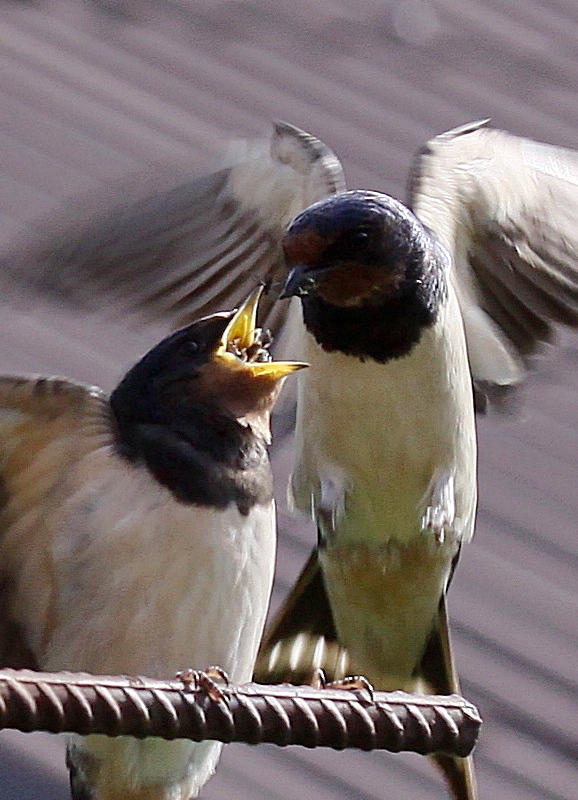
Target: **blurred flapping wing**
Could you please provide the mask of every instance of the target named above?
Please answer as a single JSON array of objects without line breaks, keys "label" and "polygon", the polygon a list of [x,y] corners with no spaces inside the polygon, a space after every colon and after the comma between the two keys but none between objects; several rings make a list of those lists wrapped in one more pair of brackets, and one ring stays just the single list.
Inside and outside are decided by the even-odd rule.
[{"label": "blurred flapping wing", "polygon": [[528,358],[538,350],[540,343],[553,341],[555,323],[578,326],[578,153],[525,139],[491,128],[485,121],[464,126],[436,137],[427,143],[414,159],[409,180],[409,203],[419,219],[433,231],[453,255],[454,267],[453,279],[463,314],[474,381],[482,386],[504,390],[519,383],[524,377]]},{"label": "blurred flapping wing", "polygon": [[[202,315],[234,306],[260,282],[271,285],[285,280],[285,268],[280,241],[285,228],[296,214],[315,201],[345,188],[342,168],[336,156],[318,139],[286,123],[275,123],[270,141],[236,143],[231,147],[230,166],[212,174],[155,188],[155,176],[143,180],[138,192],[131,194],[130,187],[111,204],[94,202],[95,211],[80,203],[81,213],[68,213],[62,221],[45,223],[31,240],[17,241],[3,258],[4,272],[15,286],[83,309],[109,307],[115,316],[138,310],[146,316],[167,319],[172,327],[179,327]],[[261,303],[262,323],[276,329],[281,321],[270,316],[276,292]]]}]

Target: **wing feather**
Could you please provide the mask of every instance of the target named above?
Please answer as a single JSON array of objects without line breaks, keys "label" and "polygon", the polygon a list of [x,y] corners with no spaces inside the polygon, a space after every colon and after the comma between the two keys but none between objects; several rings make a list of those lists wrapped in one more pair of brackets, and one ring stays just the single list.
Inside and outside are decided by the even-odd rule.
[{"label": "wing feather", "polygon": [[68,490],[67,481],[77,459],[110,438],[105,398],[99,389],[60,379],[1,377],[0,382],[0,484],[2,488],[0,501],[0,666],[37,668],[47,632],[54,622],[53,613],[54,579],[51,517],[59,510]]},{"label": "wing feather", "polygon": [[323,580],[316,548],[311,554],[294,586],[265,632],[255,667],[255,680],[262,683],[290,682],[298,685],[310,683],[317,669],[322,669],[329,681],[347,676],[347,655],[345,649],[339,645],[329,601]]},{"label": "wing feather", "polygon": [[[453,657],[445,595],[441,598],[433,630],[420,664],[418,674],[425,683],[429,692],[443,695],[461,692]],[[437,754],[432,757],[443,774],[455,800],[475,800],[477,796],[477,788],[473,761],[472,757],[462,758],[454,757],[443,754]]]},{"label": "wing feather", "polygon": [[[134,190],[129,189],[114,202],[95,198],[93,211],[87,201],[80,203],[80,212],[67,212],[59,222],[50,221],[32,238],[15,242],[2,260],[9,285],[22,293],[39,292],[66,304],[86,309],[99,308],[108,300],[113,314],[121,315],[134,310],[168,319],[175,328],[203,315],[234,306],[260,282],[281,285],[287,275],[280,243],[284,230],[294,216],[315,201],[345,188],[341,165],[333,153],[319,140],[287,123],[276,123],[270,141],[238,144],[230,166],[201,178],[185,177],[176,185],[164,186],[167,180],[154,176],[142,179]],[[260,311],[264,326],[280,327],[283,315],[270,315],[276,293],[262,300]],[[158,179],[164,188],[154,188]]]},{"label": "wing feather", "polygon": [[[489,127],[484,121],[464,126],[436,137],[427,143],[414,159],[409,180],[409,202],[417,216],[438,236],[453,255],[454,269],[453,281],[463,313],[474,380],[503,386],[518,384],[522,379],[530,357],[542,343],[554,341],[556,322],[578,327],[578,152],[532,141]],[[490,339],[501,340],[492,347]]]}]

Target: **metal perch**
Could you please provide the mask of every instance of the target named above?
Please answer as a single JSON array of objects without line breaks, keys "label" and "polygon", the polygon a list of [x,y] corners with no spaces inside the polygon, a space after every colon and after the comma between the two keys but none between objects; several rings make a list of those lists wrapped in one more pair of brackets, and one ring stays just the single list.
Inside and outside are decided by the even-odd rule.
[{"label": "metal perch", "polygon": [[189,738],[194,740],[213,739],[225,742],[268,743],[286,746],[374,749],[417,752],[424,755],[439,752],[462,756],[468,755],[476,743],[481,723],[477,708],[458,695],[443,696],[411,695],[401,692],[370,692],[366,690],[316,689],[307,686],[246,684],[241,686],[219,684],[217,695],[182,681],[161,681],[138,677],[96,676],[83,673],[46,673],[6,669],[0,671],[0,728],[11,728],[26,732],[41,730],[55,733],[74,732],[81,734],[131,735],[136,737]]}]

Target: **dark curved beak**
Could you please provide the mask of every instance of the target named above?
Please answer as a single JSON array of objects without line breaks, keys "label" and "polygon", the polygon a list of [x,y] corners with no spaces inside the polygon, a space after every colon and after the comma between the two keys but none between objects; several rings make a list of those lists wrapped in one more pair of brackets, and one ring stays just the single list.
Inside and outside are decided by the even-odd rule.
[{"label": "dark curved beak", "polygon": [[312,270],[305,264],[298,264],[290,271],[283,289],[278,299],[286,299],[294,296],[301,297],[305,297],[315,292],[318,285],[318,271]]}]

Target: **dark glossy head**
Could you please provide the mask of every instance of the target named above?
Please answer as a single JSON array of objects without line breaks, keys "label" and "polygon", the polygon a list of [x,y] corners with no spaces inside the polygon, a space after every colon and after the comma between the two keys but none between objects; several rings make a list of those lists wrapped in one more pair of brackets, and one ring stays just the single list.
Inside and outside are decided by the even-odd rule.
[{"label": "dark glossy head", "polygon": [[278,393],[280,382],[284,377],[305,365],[291,362],[276,362],[271,359],[267,343],[263,343],[261,330],[256,327],[257,304],[262,291],[258,289],[250,295],[238,310],[218,313],[201,319],[169,336],[150,351],[130,370],[111,396],[111,404],[116,415],[124,420],[162,423],[201,405],[238,417],[254,412],[270,410]]},{"label": "dark glossy head", "polygon": [[294,220],[284,238],[283,246],[290,271],[282,297],[299,296],[302,300],[306,326],[324,348],[384,361],[406,354],[420,337],[423,327],[434,323],[440,302],[445,298],[447,255],[407,208],[389,196],[377,192],[353,191],[336,195],[311,206]]},{"label": "dark glossy head", "polygon": [[168,489],[178,502],[223,509],[235,503],[241,514],[248,514],[255,504],[270,503],[272,496],[272,477],[266,449],[269,438],[269,418],[283,377],[305,365],[272,361],[256,323],[257,305],[261,290],[254,291],[236,312],[219,313],[199,320],[165,339],[132,368],[112,394],[110,402],[114,420],[116,453],[137,467],[146,467],[159,484]]}]

